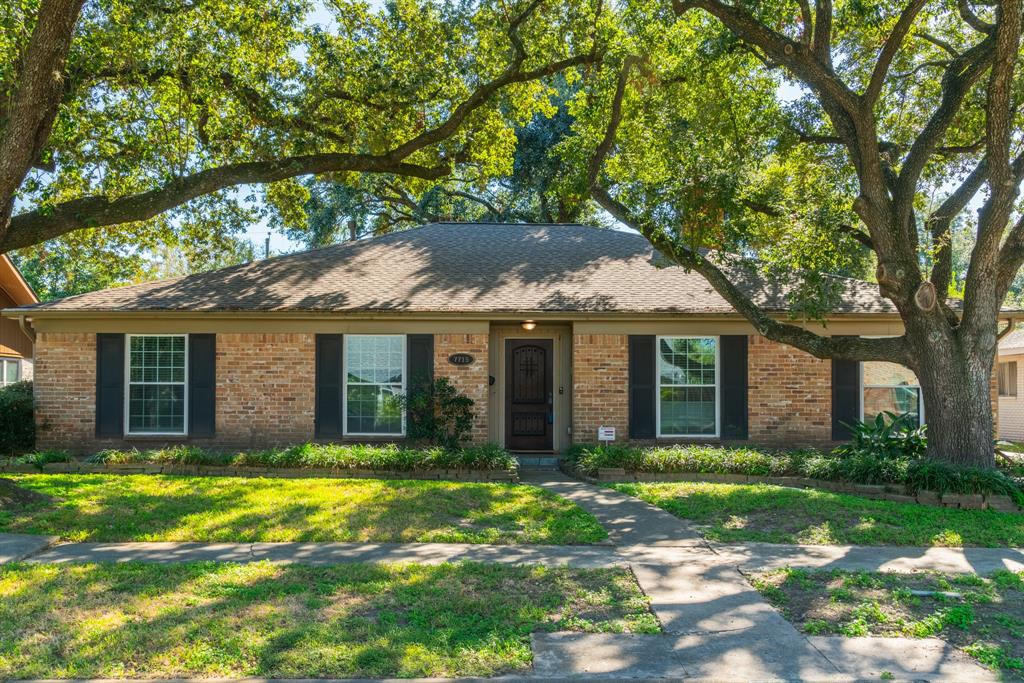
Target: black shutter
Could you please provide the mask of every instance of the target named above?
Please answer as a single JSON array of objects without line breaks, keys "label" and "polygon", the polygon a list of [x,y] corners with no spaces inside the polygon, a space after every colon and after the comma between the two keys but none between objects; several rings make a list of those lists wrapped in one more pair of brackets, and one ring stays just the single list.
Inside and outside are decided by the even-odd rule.
[{"label": "black shutter", "polygon": [[[406,364],[409,375],[406,379],[409,397],[413,399],[418,393],[430,391],[430,387],[434,381],[434,335],[407,335],[406,340]],[[416,415],[409,411],[410,402],[406,405],[406,431],[411,438],[421,438],[425,435]]]},{"label": "black shutter", "polygon": [[720,336],[721,388],[720,406],[721,426],[721,438],[726,439],[748,439],[748,337],[744,335]]},{"label": "black shutter", "polygon": [[96,437],[101,438],[120,438],[124,436],[125,382],[124,374],[125,364],[125,336],[121,334],[110,334],[102,333],[96,335],[96,358],[97,362],[96,379]]},{"label": "black shutter", "polygon": [[[428,391],[434,379],[434,338],[432,334],[413,334],[407,336],[407,385],[408,395],[411,399],[417,392]],[[418,436],[413,424],[412,416],[407,413],[407,434],[414,437]]]},{"label": "black shutter", "polygon": [[195,437],[213,437],[215,433],[216,348],[216,338],[214,334],[189,334],[189,435]]},{"label": "black shutter", "polygon": [[656,437],[656,383],[655,379],[656,339],[654,335],[630,335],[628,341],[629,363],[629,437],[635,439],[649,439]]},{"label": "black shutter", "polygon": [[341,334],[317,334],[316,339],[315,378],[315,436],[320,437],[337,437],[342,435],[342,393],[343,389],[342,360],[343,339]]},{"label": "black shutter", "polygon": [[842,423],[852,424],[860,420],[860,365],[858,361],[838,360],[832,359],[832,438],[837,441],[846,440],[851,436],[850,429]]}]

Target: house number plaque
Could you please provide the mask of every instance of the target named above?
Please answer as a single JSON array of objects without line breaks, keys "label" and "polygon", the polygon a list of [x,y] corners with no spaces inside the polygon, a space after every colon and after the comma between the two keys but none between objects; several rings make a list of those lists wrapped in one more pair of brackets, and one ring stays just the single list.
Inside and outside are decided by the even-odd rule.
[{"label": "house number plaque", "polygon": [[473,363],[475,359],[473,355],[466,353],[456,353],[448,356],[448,362],[453,365],[460,366],[469,365]]}]

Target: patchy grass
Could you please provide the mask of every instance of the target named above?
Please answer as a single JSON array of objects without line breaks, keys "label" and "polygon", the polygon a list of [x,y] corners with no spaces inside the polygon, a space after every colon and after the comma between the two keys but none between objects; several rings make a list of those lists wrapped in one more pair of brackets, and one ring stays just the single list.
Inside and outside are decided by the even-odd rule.
[{"label": "patchy grass", "polygon": [[608,536],[595,518],[571,502],[536,487],[512,484],[489,484],[422,481],[318,479],[276,479],[142,475],[39,475],[11,475],[18,486],[50,496],[53,501],[0,512],[0,531],[54,535],[69,541],[190,541],[223,542],[334,541],[578,544],[600,542]]},{"label": "patchy grass", "polygon": [[946,546],[1016,547],[1024,545],[1024,514],[991,511],[950,509],[873,500],[857,496],[764,485],[742,485],[680,482],[666,483],[614,484],[612,488],[641,498],[681,518],[692,520],[701,525],[707,539],[726,542],[760,541],[773,543]]},{"label": "patchy grass", "polygon": [[19,564],[0,567],[0,678],[175,677],[346,677],[491,675],[528,669],[531,662],[529,635],[532,631],[659,632],[659,627],[631,573],[625,569],[588,570],[467,564],[431,565],[356,565],[313,567],[296,565],[199,563],[163,566],[128,563],[59,566]]},{"label": "patchy grass", "polygon": [[[869,635],[894,637],[939,638],[963,650],[983,664],[1009,677],[1024,680],[1024,574],[1002,570],[987,578],[971,575],[944,575],[936,573],[897,574],[819,570],[815,571],[785,569],[750,575],[751,583],[791,621],[808,634],[832,634],[852,637]],[[914,591],[935,591],[935,595],[918,595]]]}]

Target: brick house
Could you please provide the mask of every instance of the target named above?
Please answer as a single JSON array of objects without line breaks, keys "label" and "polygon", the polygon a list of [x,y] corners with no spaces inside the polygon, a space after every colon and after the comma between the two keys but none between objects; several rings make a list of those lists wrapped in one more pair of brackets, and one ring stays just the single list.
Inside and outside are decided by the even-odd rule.
[{"label": "brick house", "polygon": [[[0,319],[0,387],[33,378],[33,342],[30,329],[21,325],[18,319]],[[35,304],[39,301],[35,293],[18,270],[6,255],[0,255],[0,308],[19,307]]]},{"label": "brick house", "polygon": [[[445,223],[180,278],[106,290],[3,311],[36,332],[35,396],[39,447],[81,450],[187,442],[214,448],[261,447],[307,441],[401,441],[407,421],[396,399],[416,376],[445,376],[475,401],[474,442],[494,441],[517,451],[561,451],[574,442],[596,442],[599,428],[612,428],[617,442],[737,442],[766,445],[826,445],[846,437],[844,423],[888,409],[923,416],[915,375],[897,364],[824,361],[761,337],[698,275],[664,263],[640,235],[577,225],[518,225]],[[819,331],[837,335],[896,335],[902,332],[900,318],[874,285],[844,278],[842,303]],[[765,310],[786,316],[785,293],[746,277],[743,285]]]}]

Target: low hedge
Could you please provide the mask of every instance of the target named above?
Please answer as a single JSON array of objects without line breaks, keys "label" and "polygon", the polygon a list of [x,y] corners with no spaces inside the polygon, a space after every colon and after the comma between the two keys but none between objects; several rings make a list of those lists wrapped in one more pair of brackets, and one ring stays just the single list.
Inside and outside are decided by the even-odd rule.
[{"label": "low hedge", "polygon": [[595,476],[601,468],[621,468],[630,472],[669,473],[729,474],[765,477],[794,477],[864,484],[895,484],[904,486],[909,494],[924,490],[958,494],[984,493],[1009,496],[1020,504],[1024,504],[1024,483],[1001,471],[972,468],[957,468],[924,459],[905,457],[879,457],[861,453],[842,456],[826,454],[815,450],[771,451],[746,448],[729,448],[700,445],[683,445],[645,448],[620,445],[575,445],[567,452],[567,461],[581,471]]},{"label": "low hedge", "polygon": [[421,449],[405,448],[393,444],[383,445],[347,445],[307,443],[293,447],[232,453],[208,450],[192,446],[178,446],[144,451],[134,450],[104,450],[89,457],[88,462],[118,464],[138,463],[256,467],[386,470],[391,471],[412,471],[432,469],[513,470],[517,465],[516,459],[503,449],[492,444],[449,450],[438,448]]}]

